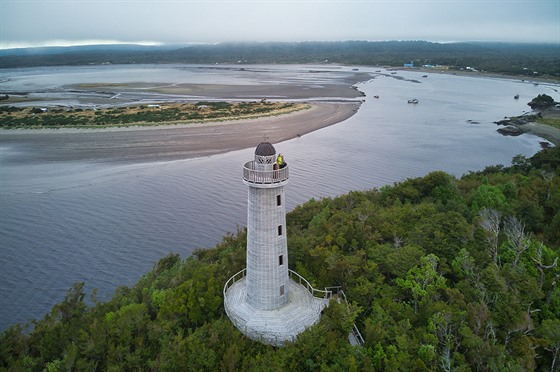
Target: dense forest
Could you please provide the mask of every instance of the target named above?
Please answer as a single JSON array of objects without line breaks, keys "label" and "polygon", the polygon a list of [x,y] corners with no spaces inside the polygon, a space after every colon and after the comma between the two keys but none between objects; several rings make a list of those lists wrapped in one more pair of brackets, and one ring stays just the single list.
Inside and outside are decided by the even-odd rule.
[{"label": "dense forest", "polygon": [[480,71],[484,71],[532,77],[544,76],[556,78],[560,77],[560,57],[557,44],[490,43],[472,42],[450,43],[437,43],[422,41],[345,41],[343,42],[280,42],[258,43],[226,43],[202,45],[149,47],[135,46],[94,46],[59,48],[40,48],[8,50],[0,52],[0,68],[71,65],[153,63],[199,63],[204,64],[227,63],[327,63],[361,65],[403,66],[404,63],[414,62],[415,66],[430,65],[444,65],[454,69],[473,67]]},{"label": "dense forest", "polygon": [[[547,148],[530,158],[515,156],[510,167],[494,165],[458,178],[440,171],[377,189],[357,191],[337,197],[309,201],[288,213],[287,224],[290,267],[306,277],[317,288],[340,284],[348,297],[349,305],[332,300],[319,322],[286,346],[278,349],[248,339],[235,329],[224,312],[222,289],[227,279],[245,266],[246,230],[226,236],[215,248],[199,250],[183,261],[177,253],[164,257],[132,287],[119,287],[110,301],[97,301],[95,292],[86,295],[83,283],[76,283],[63,300],[41,319],[26,325],[15,324],[0,336],[0,370],[162,370],[255,370],[480,371],[558,371],[560,363],[560,265],[560,148]],[[366,341],[363,346],[350,346],[347,336],[355,322]]]}]

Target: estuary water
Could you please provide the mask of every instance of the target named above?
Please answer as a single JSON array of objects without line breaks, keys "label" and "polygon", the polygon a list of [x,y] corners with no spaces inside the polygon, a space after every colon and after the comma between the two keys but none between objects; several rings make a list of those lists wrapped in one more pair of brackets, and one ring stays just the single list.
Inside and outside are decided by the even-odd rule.
[{"label": "estuary water", "polygon": [[[41,317],[55,304],[61,301],[75,281],[84,281],[88,292],[97,287],[99,299],[109,299],[117,286],[132,285],[162,257],[172,252],[187,258],[194,249],[213,247],[225,235],[245,226],[247,191],[241,180],[243,163],[253,159],[253,148],[207,157],[175,161],[121,164],[94,162],[76,162],[17,164],[2,161],[5,157],[24,150],[0,143],[0,331],[15,323]],[[366,95],[359,111],[348,120],[301,137],[274,145],[290,164],[291,176],[286,192],[287,210],[312,198],[330,197],[356,190],[364,190],[424,175],[431,171],[442,170],[458,176],[494,164],[509,165],[516,154],[530,156],[540,150],[543,139],[528,134],[508,138],[497,133],[494,121],[528,111],[526,103],[538,94],[545,93],[559,101],[558,86],[512,80],[430,74],[407,71],[393,75],[384,70],[359,67],[369,78],[355,86]],[[175,83],[180,80],[199,83],[274,84],[291,83],[316,85],[347,82],[346,76],[353,73],[351,67],[319,67],[311,75],[309,66],[261,66],[253,73],[224,70],[204,70],[199,74],[181,66],[121,66],[116,69],[68,67],[12,70],[3,72],[2,91],[64,90],[63,85],[97,81],[150,81]],[[85,100],[70,93],[64,99],[80,103]],[[407,104],[412,97],[418,99],[418,104]],[[326,100],[322,96],[309,99]]]}]

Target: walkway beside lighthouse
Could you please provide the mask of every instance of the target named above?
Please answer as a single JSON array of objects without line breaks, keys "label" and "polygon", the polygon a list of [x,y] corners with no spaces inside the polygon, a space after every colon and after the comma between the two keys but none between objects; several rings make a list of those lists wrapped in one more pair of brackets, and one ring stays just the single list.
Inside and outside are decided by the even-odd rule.
[{"label": "walkway beside lighthouse", "polygon": [[317,323],[320,319],[321,312],[330,300],[315,297],[302,285],[290,280],[289,299],[286,305],[275,310],[262,310],[256,309],[247,303],[246,286],[245,278],[234,283],[227,291],[224,301],[224,305],[229,317],[237,328],[244,331],[251,339],[278,346],[287,341],[295,341],[296,335],[302,332],[310,325]]}]

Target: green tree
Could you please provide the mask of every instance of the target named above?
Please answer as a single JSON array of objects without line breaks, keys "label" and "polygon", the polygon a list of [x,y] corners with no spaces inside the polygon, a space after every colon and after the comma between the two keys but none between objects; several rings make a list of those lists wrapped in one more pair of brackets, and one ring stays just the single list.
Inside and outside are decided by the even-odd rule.
[{"label": "green tree", "polygon": [[545,319],[538,330],[538,334],[544,339],[543,348],[549,352],[551,357],[550,372],[557,371],[560,363],[560,319]]},{"label": "green tree", "polygon": [[429,255],[422,257],[419,265],[409,270],[405,279],[399,278],[396,279],[396,284],[402,288],[410,291],[413,300],[414,308],[414,312],[416,313],[418,309],[418,304],[420,300],[426,297],[432,297],[436,295],[438,290],[445,288],[446,284],[446,279],[437,272],[437,268],[439,259],[435,254],[429,254]]},{"label": "green tree", "polygon": [[501,211],[505,208],[506,204],[506,198],[500,188],[496,186],[483,184],[479,186],[475,193],[473,197],[472,204],[472,211],[477,212],[485,208],[489,208]]}]

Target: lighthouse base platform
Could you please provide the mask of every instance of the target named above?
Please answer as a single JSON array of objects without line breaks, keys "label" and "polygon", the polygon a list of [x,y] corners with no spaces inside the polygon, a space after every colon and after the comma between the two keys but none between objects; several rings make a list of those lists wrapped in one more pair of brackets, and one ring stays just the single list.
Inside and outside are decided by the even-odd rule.
[{"label": "lighthouse base platform", "polygon": [[286,305],[274,310],[260,310],[253,307],[247,302],[246,287],[246,280],[245,276],[224,290],[224,304],[227,315],[236,327],[245,335],[251,339],[275,346],[283,346],[286,341],[293,342],[300,333],[320,320],[321,311],[328,305],[328,299],[315,297],[305,287],[290,279],[289,299]]}]

